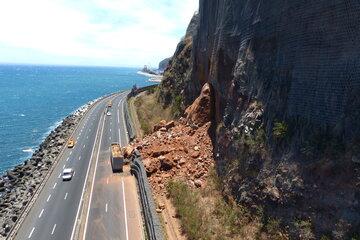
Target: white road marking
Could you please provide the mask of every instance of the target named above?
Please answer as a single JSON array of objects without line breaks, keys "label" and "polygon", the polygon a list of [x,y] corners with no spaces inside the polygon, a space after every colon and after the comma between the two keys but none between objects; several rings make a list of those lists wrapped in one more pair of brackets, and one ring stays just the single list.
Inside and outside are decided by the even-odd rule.
[{"label": "white road marking", "polygon": [[69,159],[69,156],[66,160],[67,163]]},{"label": "white road marking", "polygon": [[[95,169],[93,175],[92,183],[90,193],[90,198],[88,207],[85,222],[85,227],[84,231],[83,240],[85,240],[87,229],[89,213],[91,207],[92,197],[92,196],[94,185],[96,174],[98,163],[100,151],[101,144],[102,142],[102,138],[104,130],[105,123],[105,119],[104,118],[102,128],[100,136],[99,149],[97,153],[96,161],[95,165]],[[95,148],[95,143],[94,146]]]},{"label": "white road marking", "polygon": [[56,224],[54,224],[51,234],[52,235],[53,235],[56,228]]},{"label": "white road marking", "polygon": [[74,177],[76,172],[74,171],[73,177]]},{"label": "white road marking", "polygon": [[66,193],[64,199],[65,201],[67,199],[68,193]]},{"label": "white road marking", "polygon": [[89,137],[90,136],[85,137],[88,139]]},{"label": "white road marking", "polygon": [[30,239],[35,229],[35,227],[33,227],[28,237]]},{"label": "white road marking", "polygon": [[126,240],[128,240],[128,232],[127,217],[126,203],[125,196],[125,188],[123,179],[122,178],[122,183],[123,195],[124,209],[125,225]]},{"label": "white road marking", "polygon": [[47,201],[48,203],[51,197],[51,194],[50,194],[47,199]]},{"label": "white road marking", "polygon": [[120,135],[121,137],[120,133],[121,135],[120,130],[120,129],[118,129],[119,137],[119,142],[120,146],[122,146],[121,139]]},{"label": "white road marking", "polygon": [[63,169],[65,169],[65,165],[63,165]]},{"label": "white road marking", "polygon": [[69,155],[73,154],[72,153],[72,151],[71,151]]},{"label": "white road marking", "polygon": [[81,160],[81,156],[80,155],[78,159]]},{"label": "white road marking", "polygon": [[44,211],[44,209],[42,209],[38,217],[41,218],[42,215]]},{"label": "white road marking", "polygon": [[108,203],[106,203],[105,210],[106,213],[108,210]]},{"label": "white road marking", "polygon": [[79,135],[77,138],[78,141],[79,137]]},{"label": "white road marking", "polygon": [[54,190],[57,184],[56,182],[53,187]]},{"label": "white road marking", "polygon": [[[78,206],[77,213],[74,222],[73,226],[70,240],[73,240],[74,238],[75,231],[76,229],[76,225],[78,221],[80,211],[81,203],[83,202],[83,198],[85,190],[86,184],[85,184],[88,180],[89,171],[91,166],[91,160],[93,157],[93,155],[95,150],[95,146],[96,140],[97,139],[100,127],[100,123],[102,115],[101,117],[100,115],[99,123],[96,131],[96,135],[94,141],[92,152],[90,158],[90,160],[88,164],[88,167],[84,183],[80,200]],[[96,119],[95,117],[94,120]],[[85,234],[86,236],[86,231]],[[94,111],[93,109],[92,111]],[[84,237],[85,239],[85,236]]]},{"label": "white road marking", "polygon": [[61,172],[58,177],[59,179],[61,176]]},{"label": "white road marking", "polygon": [[110,127],[110,131],[111,133],[111,129]]},{"label": "white road marking", "polygon": [[[124,132],[125,130],[127,134],[127,128],[125,124],[125,116],[126,115],[122,114],[123,118],[123,120]],[[127,143],[129,139],[128,140],[128,136],[129,135],[125,134],[126,143]],[[123,100],[125,99],[122,99],[122,110],[124,107],[123,103],[124,101]]]},{"label": "white road marking", "polygon": [[85,148],[85,145],[82,147]]},{"label": "white road marking", "polygon": [[110,142],[111,140],[111,135],[109,138]]}]

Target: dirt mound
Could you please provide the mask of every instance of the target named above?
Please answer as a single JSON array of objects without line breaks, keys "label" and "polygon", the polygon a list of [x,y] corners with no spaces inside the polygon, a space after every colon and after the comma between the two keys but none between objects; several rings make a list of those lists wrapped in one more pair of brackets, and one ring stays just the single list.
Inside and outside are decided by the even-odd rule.
[{"label": "dirt mound", "polygon": [[150,183],[156,195],[165,193],[164,188],[167,182],[171,180],[180,178],[186,181],[193,187],[200,187],[204,186],[206,177],[210,169],[214,164],[212,149],[212,144],[208,132],[210,124],[209,122],[200,127],[195,127],[182,121],[183,122],[172,122],[166,123],[162,122],[156,127],[157,131],[147,136],[140,141],[136,140],[134,145],[141,153]]}]

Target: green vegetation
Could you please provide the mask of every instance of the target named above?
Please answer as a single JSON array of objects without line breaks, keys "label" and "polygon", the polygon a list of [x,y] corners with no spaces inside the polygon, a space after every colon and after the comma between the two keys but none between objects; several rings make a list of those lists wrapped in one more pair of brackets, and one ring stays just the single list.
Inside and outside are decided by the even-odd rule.
[{"label": "green vegetation", "polygon": [[198,193],[191,191],[185,183],[181,182],[170,182],[167,186],[168,191],[172,199],[173,203],[177,210],[181,220],[182,226],[184,230],[190,239],[210,239],[210,235],[208,227],[208,222],[203,217],[203,213],[202,208],[198,207],[199,197]]},{"label": "green vegetation", "polygon": [[221,181],[214,170],[211,170],[205,187],[200,189],[195,189],[191,188],[185,183],[181,181],[173,181],[168,183],[167,188],[169,194],[178,214],[184,231],[189,239],[212,239],[216,240],[235,239],[287,239],[280,231],[280,220],[272,219],[263,224],[263,214],[251,214],[246,207],[237,204],[232,198],[225,197],[220,193],[223,186]]},{"label": "green vegetation", "polygon": [[173,118],[172,112],[170,107],[164,108],[161,105],[158,101],[158,89],[154,88],[153,90],[149,90],[136,96],[134,100],[134,105],[136,109],[136,115],[142,130],[144,134],[148,134],[152,132],[154,126],[162,120],[171,121]]},{"label": "green vegetation", "polygon": [[284,122],[280,122],[276,121],[274,124],[273,131],[273,136],[278,139],[282,139],[286,137],[288,130],[288,125]]},{"label": "green vegetation", "polygon": [[183,99],[181,95],[178,95],[174,97],[171,109],[172,111],[172,115],[178,117],[181,115],[182,111],[182,103]]}]

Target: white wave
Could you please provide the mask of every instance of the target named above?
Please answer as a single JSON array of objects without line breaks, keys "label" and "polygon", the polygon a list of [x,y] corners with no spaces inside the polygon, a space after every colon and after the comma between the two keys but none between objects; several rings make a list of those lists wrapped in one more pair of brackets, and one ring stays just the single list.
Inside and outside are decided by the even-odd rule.
[{"label": "white wave", "polygon": [[160,75],[150,74],[145,72],[139,71],[138,70],[137,74],[149,77],[156,77]]},{"label": "white wave", "polygon": [[24,117],[27,115],[21,113],[19,116]]},{"label": "white wave", "polygon": [[27,153],[34,153],[34,149],[32,148],[26,148],[21,150],[24,152]]}]

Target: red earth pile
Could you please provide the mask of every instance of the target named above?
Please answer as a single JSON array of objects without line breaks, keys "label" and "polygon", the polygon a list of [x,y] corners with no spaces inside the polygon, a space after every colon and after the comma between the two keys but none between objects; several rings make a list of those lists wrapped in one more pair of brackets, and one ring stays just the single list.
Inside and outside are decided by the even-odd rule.
[{"label": "red earth pile", "polygon": [[154,132],[140,140],[136,140],[133,144],[141,153],[150,183],[153,189],[155,195],[163,195],[166,184],[169,180],[180,179],[185,180],[190,186],[199,188],[204,186],[205,180],[214,164],[213,155],[213,146],[208,132],[210,125],[210,119],[211,89],[205,84],[200,95],[186,111],[186,115],[177,122],[172,121],[170,122],[162,121],[154,127]]}]

